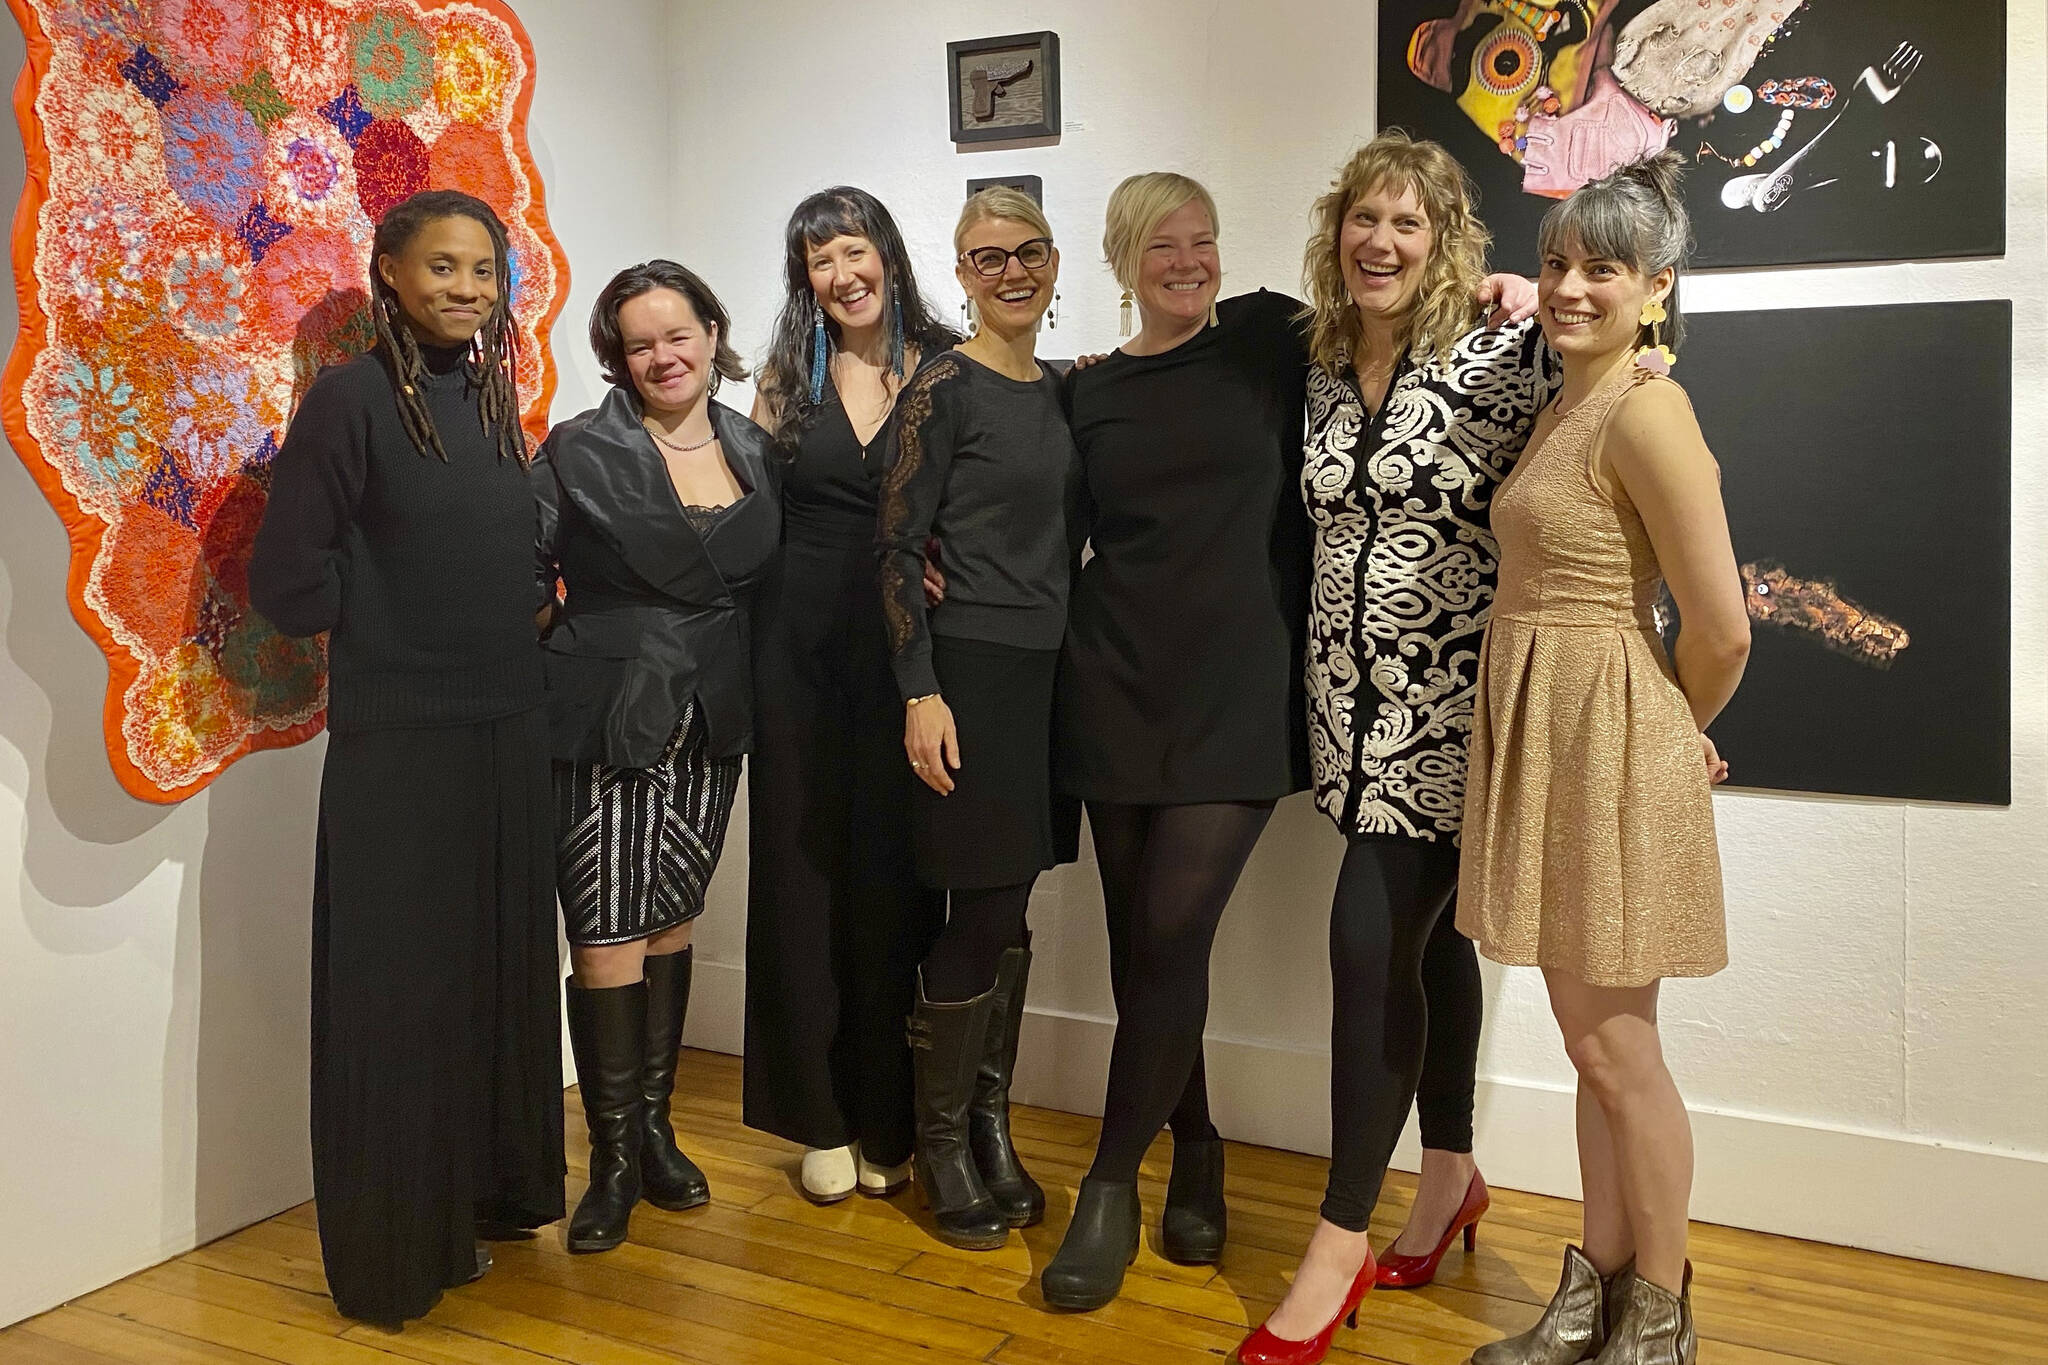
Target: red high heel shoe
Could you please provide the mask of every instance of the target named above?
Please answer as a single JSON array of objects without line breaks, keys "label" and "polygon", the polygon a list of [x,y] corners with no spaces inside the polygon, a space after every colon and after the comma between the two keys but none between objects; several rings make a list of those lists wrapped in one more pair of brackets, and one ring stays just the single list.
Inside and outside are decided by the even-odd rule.
[{"label": "red high heel shoe", "polygon": [[1476,1248],[1476,1226],[1490,1207],[1489,1191],[1479,1173],[1475,1170],[1461,1205],[1436,1248],[1425,1256],[1398,1254],[1390,1250],[1379,1260],[1377,1279],[1379,1285],[1394,1288],[1413,1288],[1428,1285],[1435,1277],[1442,1259],[1459,1233],[1463,1233],[1465,1250],[1469,1256]]},{"label": "red high heel shoe", "polygon": [[1376,1264],[1369,1247],[1367,1257],[1337,1313],[1323,1329],[1309,1339],[1297,1341],[1278,1337],[1262,1323],[1237,1347],[1236,1360],[1242,1365],[1315,1365],[1324,1360],[1330,1348],[1339,1322],[1356,1329],[1356,1310],[1375,1282]]}]

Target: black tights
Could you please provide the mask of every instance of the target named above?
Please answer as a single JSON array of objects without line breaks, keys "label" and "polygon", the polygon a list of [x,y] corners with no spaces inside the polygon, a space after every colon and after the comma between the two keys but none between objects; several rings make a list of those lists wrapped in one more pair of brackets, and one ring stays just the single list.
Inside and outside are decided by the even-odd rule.
[{"label": "black tights", "polygon": [[1027,944],[1026,918],[1033,881],[996,888],[956,889],[948,893],[947,919],[921,969],[925,1000],[935,1003],[961,1003],[982,995],[995,986],[1003,952]]},{"label": "black tights", "polygon": [[1133,1181],[1145,1150],[1164,1124],[1170,1121],[1177,1143],[1216,1138],[1208,1110],[1202,1040],[1209,996],[1209,959],[1218,924],[1239,876],[1272,811],[1272,802],[1148,806],[1089,802],[1087,809],[1103,889],[1111,946],[1111,975],[1118,1012],[1100,1142],[1089,1175],[1102,1181]]},{"label": "black tights", "polygon": [[[1416,1095],[1431,1024],[1422,968],[1437,925],[1457,889],[1458,850],[1448,843],[1430,844],[1400,840],[1355,840],[1347,848],[1332,906],[1330,952],[1333,983],[1331,1116],[1333,1157],[1321,1217],[1340,1228],[1365,1232],[1390,1159]],[[1476,1028],[1459,1023],[1446,1030],[1443,1052],[1476,1044]],[[1437,1101],[1456,1083],[1452,1075],[1434,1079]],[[1430,1135],[1448,1141],[1461,1135],[1441,1130]],[[1469,1150],[1469,1101],[1463,1142]]]},{"label": "black tights", "polygon": [[1419,1119],[1421,1143],[1424,1148],[1461,1153],[1472,1151],[1477,1058],[1482,1024],[1483,992],[1477,952],[1473,942],[1456,929],[1454,897],[1438,916],[1423,956],[1422,975],[1427,1021],[1425,1052],[1415,1103]]}]

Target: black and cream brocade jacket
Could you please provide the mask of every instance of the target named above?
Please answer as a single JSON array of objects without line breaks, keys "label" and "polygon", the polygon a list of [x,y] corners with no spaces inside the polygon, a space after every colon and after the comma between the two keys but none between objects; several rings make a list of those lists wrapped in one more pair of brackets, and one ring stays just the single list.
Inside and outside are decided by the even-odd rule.
[{"label": "black and cream brocade jacket", "polygon": [[1460,828],[1480,649],[1499,564],[1489,513],[1492,496],[1522,451],[1538,413],[1561,382],[1556,360],[1533,320],[1500,329],[1474,329],[1444,361],[1403,359],[1379,411],[1368,421],[1356,382],[1311,367],[1302,487],[1315,535],[1306,669],[1310,749],[1317,804],[1345,834],[1456,840]]}]

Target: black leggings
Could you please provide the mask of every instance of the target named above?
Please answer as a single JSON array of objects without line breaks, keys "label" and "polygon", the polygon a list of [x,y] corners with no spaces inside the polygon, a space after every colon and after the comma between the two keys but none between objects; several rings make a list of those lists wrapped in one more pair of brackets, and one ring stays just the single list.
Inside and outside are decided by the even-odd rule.
[{"label": "black leggings", "polygon": [[982,995],[996,984],[1002,954],[1010,948],[1027,946],[1026,918],[1033,881],[996,888],[956,889],[948,893],[947,919],[921,969],[924,998],[930,1002],[961,1003]]},{"label": "black leggings", "polygon": [[1209,997],[1209,958],[1219,921],[1241,871],[1272,812],[1272,802],[1148,806],[1089,802],[1087,809],[1103,889],[1111,946],[1111,975],[1119,1015],[1107,1084],[1102,1135],[1089,1176],[1103,1181],[1134,1181],[1146,1148],[1169,1119],[1177,1143],[1216,1138],[1208,1109],[1201,1045]]},{"label": "black leggings", "polygon": [[[1330,952],[1333,983],[1331,1116],[1333,1156],[1321,1216],[1335,1226],[1365,1232],[1390,1159],[1416,1096],[1432,1022],[1423,966],[1440,921],[1457,888],[1458,850],[1449,844],[1372,838],[1349,843],[1332,905]],[[1459,1063],[1448,1054],[1473,1055],[1477,1028],[1463,1002],[1448,1002],[1443,1076],[1432,1078],[1433,1102],[1451,1109],[1462,1074],[1465,1100],[1462,1134],[1439,1113],[1430,1136],[1469,1149],[1470,1062]],[[1477,1004],[1476,961],[1472,964],[1471,1004]],[[1441,956],[1450,961],[1453,944]]]}]

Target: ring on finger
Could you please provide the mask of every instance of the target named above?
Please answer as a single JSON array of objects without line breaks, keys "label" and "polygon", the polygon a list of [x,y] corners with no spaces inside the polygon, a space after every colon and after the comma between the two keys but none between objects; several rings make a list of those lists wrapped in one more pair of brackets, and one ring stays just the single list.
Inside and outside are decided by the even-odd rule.
[{"label": "ring on finger", "polygon": [[910,765],[913,770],[923,770],[927,765],[921,761],[917,761],[913,760]]}]

